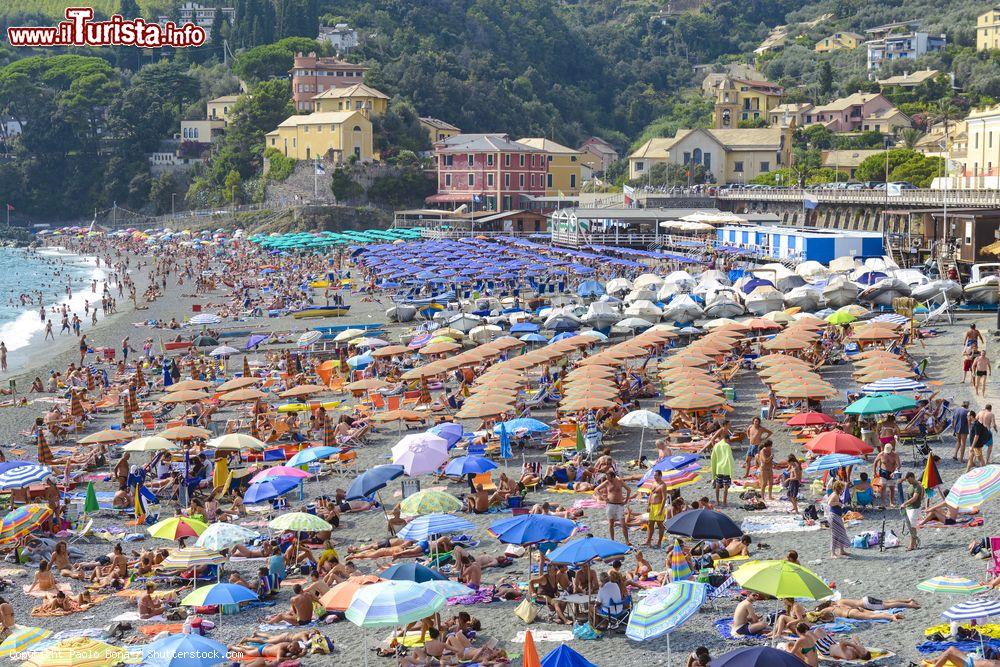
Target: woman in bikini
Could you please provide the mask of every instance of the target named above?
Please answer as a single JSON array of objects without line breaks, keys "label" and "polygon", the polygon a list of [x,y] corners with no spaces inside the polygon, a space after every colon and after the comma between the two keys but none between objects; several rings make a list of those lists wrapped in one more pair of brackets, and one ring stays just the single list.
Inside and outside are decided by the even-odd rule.
[{"label": "woman in bikini", "polygon": [[38,569],[34,577],[33,582],[26,592],[30,594],[35,590],[47,593],[58,591],[58,587],[50,567],[49,561],[43,560],[39,562]]}]

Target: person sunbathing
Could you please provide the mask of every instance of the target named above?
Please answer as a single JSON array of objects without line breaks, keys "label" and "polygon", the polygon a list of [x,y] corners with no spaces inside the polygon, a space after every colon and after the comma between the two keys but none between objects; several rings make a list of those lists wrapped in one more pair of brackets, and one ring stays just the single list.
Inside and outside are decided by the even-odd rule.
[{"label": "person sunbathing", "polygon": [[959,664],[963,667],[1000,667],[1000,660],[979,658],[964,652],[954,647],[949,647],[938,658],[931,667],[952,667]]},{"label": "person sunbathing", "polygon": [[918,609],[922,607],[914,598],[898,599],[888,599],[884,600],[869,596],[865,596],[860,599],[843,598],[836,602],[838,605],[858,609],[863,609],[869,611],[883,611],[886,609],[901,608]]},{"label": "person sunbathing", "polygon": [[925,508],[923,515],[919,521],[917,527],[919,528],[924,526],[931,521],[935,521],[947,525],[955,525],[958,521],[958,509],[947,504],[945,500]]},{"label": "person sunbathing", "polygon": [[137,604],[139,617],[143,620],[162,615],[166,609],[166,604],[162,601],[155,598],[156,585],[151,582],[146,584],[144,593],[139,598]]},{"label": "person sunbathing", "polygon": [[296,584],[293,588],[293,596],[290,601],[290,606],[289,611],[280,613],[267,617],[267,623],[279,623],[286,622],[291,624],[300,626],[309,624],[313,618],[313,602],[314,598],[310,595],[304,592],[302,585]]},{"label": "person sunbathing", "polygon": [[420,557],[426,553],[419,543],[415,543],[408,540],[401,540],[394,542],[399,538],[392,538],[381,543],[376,548],[354,551],[349,553],[345,560],[375,559],[386,558],[395,559]]},{"label": "person sunbathing", "polygon": [[274,552],[274,547],[271,541],[265,541],[259,549],[254,549],[241,544],[234,545],[231,551],[232,556],[244,558],[263,558],[270,557]]},{"label": "person sunbathing", "polygon": [[849,605],[842,605],[838,602],[826,601],[817,606],[816,610],[807,613],[807,620],[814,622],[820,621],[831,622],[837,617],[858,620],[883,620],[894,621],[903,619],[903,615],[879,611],[873,611]]},{"label": "person sunbathing", "polygon": [[400,657],[398,664],[401,667],[424,667],[431,664],[434,661],[439,661],[439,664],[444,664],[444,655],[447,648],[445,642],[441,638],[440,632],[437,628],[431,627],[426,631],[430,639],[426,641],[422,647],[419,647]]},{"label": "person sunbathing", "polygon": [[341,583],[357,573],[357,567],[353,562],[341,563],[336,556],[328,560],[329,567],[328,571],[324,574],[324,581],[331,586]]},{"label": "person sunbathing", "polygon": [[705,541],[695,545],[691,549],[691,554],[698,556],[711,555],[713,559],[725,559],[744,555],[749,557],[749,546],[752,541],[750,536],[744,535],[739,538],[735,538],[727,540],[713,540]]},{"label": "person sunbathing", "polygon": [[734,611],[731,627],[731,631],[734,636],[759,635],[765,633],[771,629],[770,624],[754,610],[753,603],[762,600],[763,596],[757,593],[750,593],[747,598],[740,602]]},{"label": "person sunbathing", "polygon": [[471,641],[462,633],[456,632],[449,635],[445,642],[446,649],[452,653],[463,663],[473,663],[488,664],[505,661],[507,657],[506,653],[496,648],[495,641],[480,648],[473,647]]},{"label": "person sunbathing", "polygon": [[[306,644],[298,640],[282,642],[270,643],[252,643],[231,645],[229,649],[235,657],[239,657],[240,665],[258,667],[265,665],[270,666],[292,658],[305,656]],[[270,658],[274,660],[259,661],[251,660],[247,661],[246,658]]]},{"label": "person sunbathing", "polygon": [[50,567],[49,561],[43,560],[38,563],[38,570],[34,576],[33,581],[26,593],[30,594],[36,590],[45,593],[50,593],[58,590],[58,586]]}]

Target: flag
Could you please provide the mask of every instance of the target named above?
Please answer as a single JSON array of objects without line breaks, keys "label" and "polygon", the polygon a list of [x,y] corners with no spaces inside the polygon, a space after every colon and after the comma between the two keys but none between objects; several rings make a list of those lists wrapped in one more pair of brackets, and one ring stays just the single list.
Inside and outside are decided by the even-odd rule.
[{"label": "flag", "polygon": [[624,205],[627,207],[633,207],[634,203],[635,189],[628,185],[623,185]]},{"label": "flag", "polygon": [[929,453],[927,459],[924,471],[921,479],[921,483],[924,489],[927,490],[934,488],[942,484],[942,479],[935,463],[933,459],[933,455]]},{"label": "flag", "polygon": [[98,512],[100,508],[96,494],[94,484],[91,480],[87,486],[83,511],[85,514],[89,514]]},{"label": "flag", "polygon": [[140,492],[140,486],[138,483],[135,487],[134,496],[134,504],[135,522],[137,526],[145,522],[146,514]]},{"label": "flag", "polygon": [[586,445],[583,431],[581,428],[579,422],[576,425],[576,442],[575,449],[578,453],[586,450]]},{"label": "flag", "polygon": [[318,160],[315,164],[315,174],[318,175],[325,175],[326,171],[325,172],[325,168]]},{"label": "flag", "polygon": [[809,210],[814,209],[818,207],[819,201],[817,197],[811,194],[807,193],[803,195],[803,208]]}]

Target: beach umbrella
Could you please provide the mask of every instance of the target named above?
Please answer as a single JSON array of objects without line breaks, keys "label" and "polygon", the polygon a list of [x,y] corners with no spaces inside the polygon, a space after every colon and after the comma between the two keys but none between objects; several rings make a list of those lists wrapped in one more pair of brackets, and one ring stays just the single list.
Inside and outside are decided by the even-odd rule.
[{"label": "beach umbrella", "polygon": [[858,320],[856,316],[847,312],[836,311],[825,318],[826,323],[837,325],[846,325]]},{"label": "beach umbrella", "polygon": [[434,472],[449,458],[447,441],[428,432],[404,436],[391,450],[394,464],[403,466],[407,475],[413,477]]},{"label": "beach umbrella", "polygon": [[857,465],[862,465],[866,462],[856,456],[847,454],[828,454],[819,457],[807,466],[805,471],[809,473],[814,473],[837,469]]},{"label": "beach umbrella", "polygon": [[590,562],[596,559],[604,559],[622,557],[630,551],[631,547],[619,542],[602,538],[592,537],[586,537],[563,544],[550,552],[546,557],[550,562],[576,565]]},{"label": "beach umbrella", "polygon": [[618,424],[629,428],[640,428],[640,438],[638,458],[641,460],[645,429],[649,429],[660,430],[669,428],[667,421],[660,415],[651,411],[639,409],[629,412],[619,419]]},{"label": "beach umbrella", "polygon": [[446,601],[444,597],[412,581],[383,581],[360,588],[345,613],[347,620],[362,628],[406,625],[432,615],[442,608]]},{"label": "beach umbrella", "polygon": [[107,429],[96,432],[78,440],[78,444],[90,444],[122,442],[136,438],[138,434],[123,430]]},{"label": "beach umbrella", "polygon": [[382,571],[379,575],[383,580],[402,581],[408,581],[418,583],[424,583],[430,581],[448,579],[444,575],[430,568],[415,562],[407,562],[403,563],[397,563]]},{"label": "beach umbrella", "polygon": [[797,413],[785,423],[790,426],[805,426],[832,425],[837,423],[833,417],[825,413],[813,412]]},{"label": "beach umbrella", "polygon": [[229,450],[233,451],[248,450],[261,450],[266,447],[265,443],[254,437],[248,434],[238,433],[229,433],[221,436],[209,439],[206,443],[206,447],[219,450]]},{"label": "beach umbrella", "polygon": [[258,537],[258,533],[247,528],[234,524],[222,522],[214,522],[199,536],[195,543],[196,546],[208,549],[218,550],[229,549],[238,544],[244,544]]},{"label": "beach umbrella", "polygon": [[220,396],[219,401],[228,403],[249,402],[266,399],[268,395],[253,387],[245,388],[227,392]]},{"label": "beach umbrella", "polygon": [[268,527],[276,530],[300,532],[312,532],[329,531],[333,529],[332,525],[323,519],[315,515],[303,512],[291,512],[280,515],[267,523]]},{"label": "beach umbrella", "polygon": [[125,661],[129,653],[126,649],[114,646],[90,637],[75,637],[63,640],[40,652],[32,654],[28,660],[22,663],[22,667],[111,667]]},{"label": "beach umbrella", "polygon": [[452,495],[445,492],[431,489],[426,489],[417,492],[404,499],[399,505],[402,513],[409,515],[420,515],[436,513],[448,513],[456,511],[463,507],[462,502]]},{"label": "beach umbrella", "polygon": [[672,409],[683,411],[692,411],[707,410],[720,407],[726,403],[725,397],[709,393],[699,392],[672,398],[665,403]]},{"label": "beach umbrella", "polygon": [[182,441],[200,439],[207,439],[213,436],[212,432],[206,429],[199,427],[187,425],[182,425],[166,429],[158,434],[159,436],[169,440],[177,440]]},{"label": "beach umbrella", "polygon": [[31,647],[40,643],[52,635],[53,630],[44,629],[46,628],[16,625],[11,629],[11,633],[0,645],[0,657],[9,657],[26,653]]},{"label": "beach umbrella", "polygon": [[928,592],[959,594],[969,595],[986,591],[987,587],[971,579],[963,577],[943,575],[931,578],[923,581],[917,584],[917,589]]},{"label": "beach umbrella", "polygon": [[168,393],[158,399],[160,403],[169,404],[191,402],[196,402],[209,399],[213,396],[205,392],[192,390],[183,390],[174,392]]},{"label": "beach umbrella", "polygon": [[806,568],[785,560],[763,560],[746,563],[733,573],[733,577],[743,588],[778,598],[803,598],[816,600],[832,594],[831,588],[814,573]]},{"label": "beach umbrella", "polygon": [[737,524],[725,514],[714,510],[698,509],[696,510],[688,510],[676,515],[664,524],[664,529],[668,534],[685,536],[701,540],[719,540],[743,536],[743,532]]},{"label": "beach umbrella", "polygon": [[199,537],[207,528],[207,524],[201,521],[195,519],[184,517],[172,517],[162,520],[151,526],[147,530],[148,534],[153,537],[170,540],[178,540],[182,538]]},{"label": "beach umbrella", "polygon": [[454,458],[450,461],[445,469],[445,475],[460,477],[471,474],[475,475],[498,468],[497,464],[489,459],[480,456],[472,455]]},{"label": "beach umbrella", "polygon": [[253,482],[248,486],[243,495],[243,499],[245,503],[256,503],[269,501],[298,488],[300,484],[300,480],[296,478],[276,476]]},{"label": "beach umbrella", "polygon": [[428,429],[428,432],[441,438],[447,441],[449,447],[454,445],[464,437],[464,429],[461,424],[453,422],[444,422]]},{"label": "beach umbrella", "polygon": [[916,403],[912,398],[893,394],[878,394],[863,397],[845,408],[844,412],[848,414],[867,415],[892,413],[915,407]]},{"label": "beach umbrella", "polygon": [[191,341],[192,346],[200,348],[209,347],[217,347],[219,344],[218,340],[208,335],[199,335]]},{"label": "beach umbrella", "polygon": [[858,456],[871,453],[875,450],[866,443],[857,437],[839,430],[832,430],[816,435],[805,444],[805,448],[809,451],[816,454],[846,454]]},{"label": "beach umbrella", "polygon": [[376,493],[383,488],[391,481],[405,474],[403,466],[387,464],[373,467],[356,477],[349,486],[346,492],[346,500],[358,500],[372,497]]},{"label": "beach umbrella", "polygon": [[159,436],[144,436],[131,441],[123,447],[123,451],[132,452],[166,451],[177,450],[178,446],[169,440]]},{"label": "beach umbrella", "polygon": [[[512,433],[523,430],[532,433],[545,433],[551,430],[551,426],[539,420],[531,418],[515,418],[501,423],[507,430]],[[499,434],[501,425],[499,424],[493,427],[494,434]]]},{"label": "beach umbrella", "polygon": [[598,667],[564,643],[559,646],[548,653],[541,661],[541,667]]},{"label": "beach umbrella", "polygon": [[220,358],[218,357],[223,357],[227,358],[232,355],[240,352],[241,351],[230,346],[222,345],[212,350],[209,354],[210,356]]},{"label": "beach umbrella", "polygon": [[961,602],[949,608],[942,613],[942,617],[950,621],[964,621],[1000,615],[1000,600],[984,598],[976,598]]},{"label": "beach umbrella", "polygon": [[222,392],[227,392],[245,388],[256,384],[260,382],[262,378],[249,377],[245,376],[232,379],[224,383],[217,388],[217,391]]},{"label": "beach umbrella", "polygon": [[228,562],[228,557],[212,549],[196,546],[172,550],[162,562],[161,566],[168,569],[178,569],[182,570],[205,565],[217,564]]},{"label": "beach umbrella", "polygon": [[802,667],[807,664],[797,657],[786,651],[762,646],[740,648],[713,659],[709,662],[709,667]]},{"label": "beach umbrella", "polygon": [[428,581],[420,583],[425,587],[448,599],[475,594],[475,590],[456,581],[445,579]]},{"label": "beach umbrella", "polygon": [[47,505],[37,504],[27,504],[13,510],[4,516],[0,525],[0,543],[10,542],[26,535],[36,528],[50,519],[54,513]]},{"label": "beach umbrella", "polygon": [[304,465],[339,454],[342,450],[337,447],[319,445],[307,448],[298,452],[287,461],[286,465],[294,467]]},{"label": "beach umbrella", "polygon": [[19,464],[4,468],[0,468],[0,491],[22,488],[47,479],[52,473],[51,469],[45,465],[41,465],[25,462],[16,462]]},{"label": "beach umbrella", "polygon": [[188,320],[188,324],[197,325],[202,325],[217,324],[222,322],[222,318],[218,315],[213,313],[200,313],[193,316]]},{"label": "beach umbrella", "polygon": [[416,541],[426,540],[433,536],[475,531],[475,525],[466,519],[448,514],[438,513],[419,516],[409,522],[398,531],[397,536],[404,539]]},{"label": "beach umbrella", "polygon": [[570,520],[549,515],[537,515],[527,514],[494,521],[488,531],[501,542],[524,546],[548,541],[559,542],[566,539],[572,535],[576,528],[576,524]]},{"label": "beach umbrella", "polygon": [[250,481],[253,483],[272,478],[290,478],[298,480],[311,478],[312,474],[300,468],[280,465],[267,468],[255,474]]},{"label": "beach umbrella", "polygon": [[692,574],[692,570],[680,540],[676,539],[667,559],[670,567],[670,577],[671,581],[683,581],[689,579]]},{"label": "beach umbrella", "polygon": [[96,491],[93,481],[88,481],[87,487],[86,489],[83,510],[84,514],[92,514],[97,512],[101,509],[97,498]]},{"label": "beach umbrella", "polygon": [[698,611],[707,598],[707,586],[703,583],[687,581],[673,581],[661,587],[652,589],[633,606],[626,629],[626,637],[634,641],[646,641],[667,635],[667,665],[671,663],[670,633],[685,622]]},{"label": "beach umbrella", "polygon": [[151,667],[210,667],[227,661],[228,648],[225,644],[196,633],[181,633],[168,636],[140,647],[143,655],[142,664]]},{"label": "beach umbrella", "polygon": [[373,575],[357,575],[349,578],[345,581],[337,584],[321,596],[320,603],[329,611],[344,612],[349,606],[354,597],[362,587],[381,581],[380,577]]},{"label": "beach umbrella", "polygon": [[353,356],[347,359],[347,363],[350,368],[356,370],[362,370],[366,368],[374,362],[374,359],[370,351],[363,354]]},{"label": "beach umbrella", "polygon": [[323,385],[313,384],[302,384],[288,389],[279,393],[278,395],[283,398],[301,397],[329,391],[329,388]]},{"label": "beach umbrella", "polygon": [[644,478],[651,478],[656,471],[660,471],[664,473],[687,468],[698,461],[698,455],[694,454],[677,454],[661,459],[652,465],[644,476]]},{"label": "beach umbrella", "polygon": [[926,384],[912,379],[899,377],[888,377],[862,386],[861,391],[866,394],[874,394],[917,391],[926,391],[928,388]]},{"label": "beach umbrella", "polygon": [[241,585],[225,583],[217,583],[197,588],[185,596],[179,603],[184,606],[237,605],[243,602],[257,600],[258,596],[251,590]]},{"label": "beach umbrella", "polygon": [[953,484],[946,498],[946,503],[952,508],[968,508],[981,506],[1000,492],[1000,465],[993,464],[976,468],[960,476]]},{"label": "beach umbrella", "polygon": [[297,347],[306,348],[318,341],[322,336],[322,332],[315,330],[307,331],[301,334],[296,341]]}]

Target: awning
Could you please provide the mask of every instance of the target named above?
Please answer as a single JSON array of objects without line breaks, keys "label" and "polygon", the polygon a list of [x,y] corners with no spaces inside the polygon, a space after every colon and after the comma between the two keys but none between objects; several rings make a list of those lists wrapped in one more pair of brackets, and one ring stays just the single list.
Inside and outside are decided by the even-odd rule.
[{"label": "awning", "polygon": [[425,199],[426,202],[431,203],[467,202],[471,202],[475,196],[484,197],[483,193],[466,192],[468,193],[457,193],[439,194],[430,196]]}]

